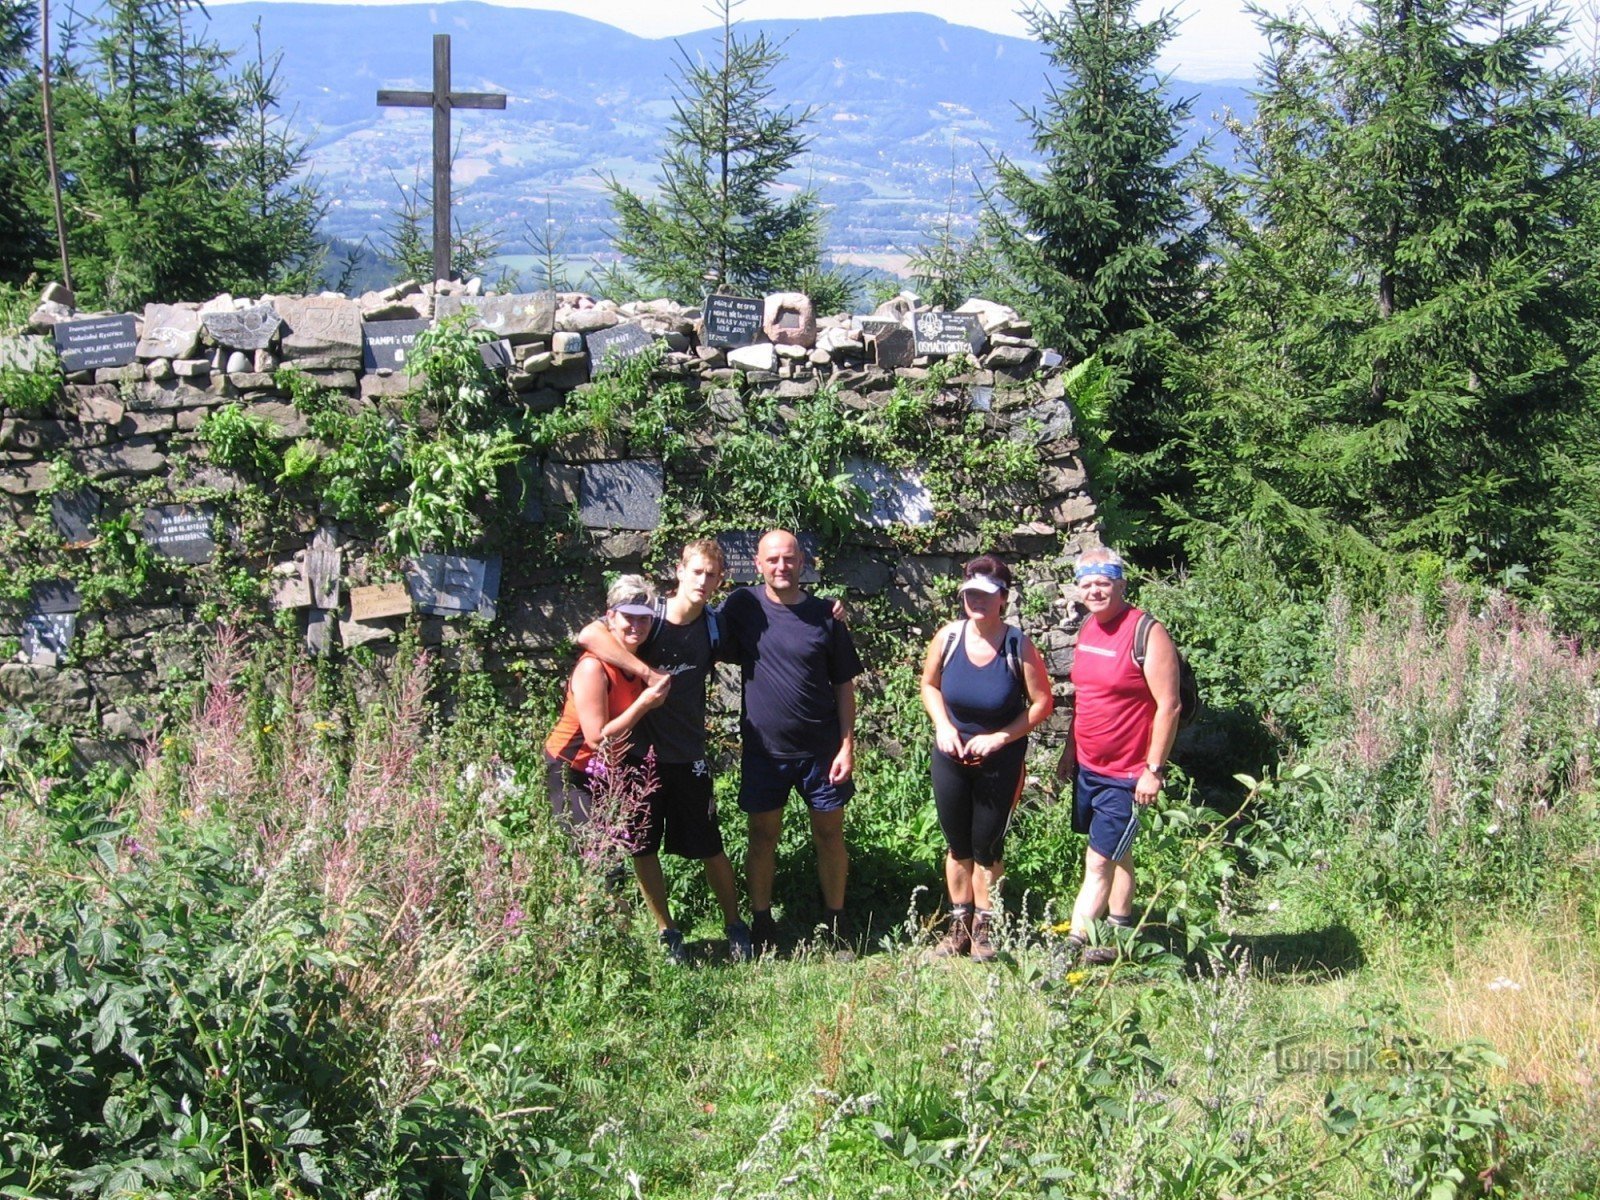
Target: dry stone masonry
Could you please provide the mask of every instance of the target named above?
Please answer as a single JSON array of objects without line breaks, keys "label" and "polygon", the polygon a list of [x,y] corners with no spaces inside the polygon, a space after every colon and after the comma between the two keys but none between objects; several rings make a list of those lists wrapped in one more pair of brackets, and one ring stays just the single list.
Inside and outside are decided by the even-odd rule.
[{"label": "dry stone masonry", "polygon": [[[663,300],[620,304],[578,293],[484,294],[474,281],[395,287],[363,295],[216,297],[203,303],[150,304],[141,314],[78,313],[64,288],[48,287],[24,336],[0,340],[0,380],[5,370],[36,370],[54,349],[62,376],[53,412],[14,412],[0,395],[0,520],[18,537],[43,521],[60,543],[40,580],[0,618],[9,660],[0,666],[0,704],[73,729],[84,757],[117,755],[158,732],[163,690],[194,677],[206,629],[256,588],[263,609],[311,653],[386,652],[408,625],[451,663],[539,679],[564,672],[569,638],[599,607],[606,572],[635,569],[665,552],[651,543],[682,471],[704,470],[720,438],[742,428],[753,400],[775,400],[780,422],[824,386],[835,389],[844,410],[871,419],[903,381],[924,382],[935,364],[951,361],[933,416],[950,435],[1028,440],[1043,465],[1033,485],[995,487],[984,511],[941,514],[922,472],[856,457],[845,468],[870,501],[851,533],[827,546],[810,581],[844,591],[853,606],[900,621],[915,640],[949,607],[949,581],[965,557],[991,548],[1010,557],[1044,600],[1027,623],[1059,676],[1068,665],[1059,612],[1074,598],[1061,559],[1098,539],[1096,515],[1055,353],[1038,347],[1029,324],[1005,306],[974,299],[953,312],[933,311],[905,293],[868,315],[817,315],[806,295],[712,296],[698,309]],[[418,334],[457,313],[493,336],[481,351],[528,413],[548,412],[631,357],[664,343],[657,376],[684,384],[700,414],[685,466],[636,455],[622,436],[569,438],[515,473],[527,486],[502,490],[508,526],[543,531],[542,539],[496,538],[482,546],[447,546],[398,562],[373,543],[374,532],[330,521],[315,502],[246,538],[248,481],[212,462],[196,433],[208,415],[229,404],[266,421],[284,443],[308,435],[307,421],[275,379],[279,367],[292,367],[352,408],[402,412],[398,399],[417,386],[406,370]],[[86,560],[109,537],[166,572],[151,595],[124,595],[84,580]],[[735,582],[752,581],[756,529],[725,529],[692,511],[674,514],[673,538],[718,528]]]}]

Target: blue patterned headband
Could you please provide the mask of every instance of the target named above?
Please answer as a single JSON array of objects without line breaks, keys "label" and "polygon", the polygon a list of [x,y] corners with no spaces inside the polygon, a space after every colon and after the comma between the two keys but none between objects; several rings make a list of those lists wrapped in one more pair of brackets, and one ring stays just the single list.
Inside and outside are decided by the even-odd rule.
[{"label": "blue patterned headband", "polygon": [[1124,579],[1124,572],[1122,564],[1108,563],[1094,563],[1078,565],[1075,569],[1074,576],[1075,582],[1082,582],[1085,578],[1096,577],[1103,577],[1114,581]]}]

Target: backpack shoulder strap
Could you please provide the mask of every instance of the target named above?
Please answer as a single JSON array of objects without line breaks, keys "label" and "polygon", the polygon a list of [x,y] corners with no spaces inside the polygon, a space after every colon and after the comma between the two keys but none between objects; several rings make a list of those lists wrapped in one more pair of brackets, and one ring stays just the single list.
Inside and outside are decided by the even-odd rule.
[{"label": "backpack shoulder strap", "polygon": [[653,641],[659,628],[666,619],[666,599],[658,596],[655,602],[651,625],[644,639],[640,644],[640,648],[647,646]]},{"label": "backpack shoulder strap", "polygon": [[1003,651],[1008,669],[1021,688],[1024,700],[1031,700],[1023,665],[1021,645],[1022,632],[1019,626],[1008,625],[1003,644]]},{"label": "backpack shoulder strap", "polygon": [[711,650],[714,655],[720,644],[720,629],[716,611],[708,604],[703,611],[706,619],[707,631]]},{"label": "backpack shoulder strap", "polygon": [[944,647],[941,657],[941,673],[954,656],[960,638],[964,635],[967,623],[965,619],[958,623],[947,633]]},{"label": "backpack shoulder strap", "polygon": [[1155,618],[1147,613],[1142,613],[1135,631],[1132,648],[1132,657],[1135,664],[1143,671],[1146,662],[1150,632],[1155,623]]}]

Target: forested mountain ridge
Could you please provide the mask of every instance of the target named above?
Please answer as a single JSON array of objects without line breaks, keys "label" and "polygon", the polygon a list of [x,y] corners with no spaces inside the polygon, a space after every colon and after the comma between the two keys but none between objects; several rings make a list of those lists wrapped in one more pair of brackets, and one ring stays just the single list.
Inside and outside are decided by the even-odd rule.
[{"label": "forested mountain ridge", "polygon": [[[559,12],[507,8],[466,1],[444,5],[227,4],[210,8],[211,34],[223,47],[254,47],[257,19],[266,50],[282,49],[281,105],[311,142],[310,165],[331,201],[324,230],[342,238],[376,237],[401,199],[397,183],[410,187],[428,162],[430,122],[423,110],[380,110],[377,89],[431,87],[431,35],[451,33],[455,89],[507,93],[506,112],[460,112],[455,119],[457,205],[463,221],[495,223],[512,251],[528,223],[544,223],[546,196],[570,254],[606,250],[610,206],[598,173],[613,174],[637,188],[649,188],[672,107],[670,74],[680,51],[708,53],[718,32],[709,29],[680,39],[645,39],[586,18]],[[1034,106],[1045,88],[1047,65],[1038,45],[912,13],[740,24],[739,29],[783,41],[786,58],[773,74],[774,101],[816,110],[811,148],[793,182],[814,187],[831,211],[826,237],[834,248],[869,251],[912,250],[951,198],[952,165],[958,210],[976,211],[974,175],[987,178],[991,151],[1027,162],[1034,156],[1018,109]],[[1171,92],[1195,99],[1187,143],[1219,135],[1223,110],[1249,107],[1245,85],[1173,82]]]}]

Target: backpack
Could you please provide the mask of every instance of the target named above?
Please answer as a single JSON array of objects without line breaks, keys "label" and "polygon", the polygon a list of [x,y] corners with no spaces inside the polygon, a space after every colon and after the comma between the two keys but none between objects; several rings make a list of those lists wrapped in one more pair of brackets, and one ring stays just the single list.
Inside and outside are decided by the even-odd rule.
[{"label": "backpack", "polygon": [[[712,659],[714,663],[717,650],[720,644],[720,629],[716,611],[708,604],[703,611],[706,621]],[[655,610],[650,631],[641,645],[641,649],[650,644],[661,624],[666,623],[667,601],[665,597],[658,597],[655,604]]]},{"label": "backpack", "polygon": [[[1180,703],[1179,728],[1186,727],[1196,719],[1202,708],[1197,678],[1191,666],[1182,653],[1178,652],[1179,689]],[[1143,613],[1136,628],[1132,649],[1132,659],[1142,672],[1146,661],[1150,629],[1157,623],[1149,613]]]},{"label": "backpack", "polygon": [[[1023,700],[1031,702],[1022,663],[1021,644],[1021,630],[1017,626],[1007,625],[1005,637],[1002,644],[1002,652],[1008,671],[1021,687]],[[947,666],[954,654],[958,644],[958,639],[965,631],[968,621],[964,620],[948,633],[941,659],[941,671]]]}]

